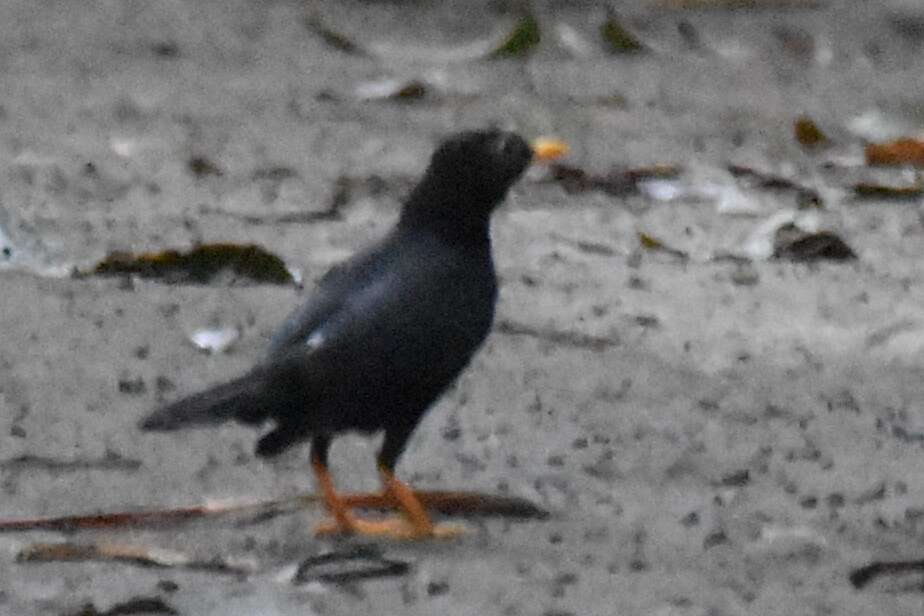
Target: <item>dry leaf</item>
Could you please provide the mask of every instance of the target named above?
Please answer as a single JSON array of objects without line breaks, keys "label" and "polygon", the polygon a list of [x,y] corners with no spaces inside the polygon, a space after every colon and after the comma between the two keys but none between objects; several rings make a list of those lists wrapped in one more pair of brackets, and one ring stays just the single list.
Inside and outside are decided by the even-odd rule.
[{"label": "dry leaf", "polygon": [[646,250],[659,252],[667,254],[671,256],[676,257],[684,261],[689,258],[688,254],[683,251],[666,245],[662,241],[647,233],[643,232],[639,232],[638,237],[641,247]]},{"label": "dry leaf", "polygon": [[853,251],[840,237],[829,231],[806,232],[791,223],[782,226],[777,231],[774,241],[773,258],[802,262],[811,262],[823,260],[843,261],[856,259],[857,255]]},{"label": "dry leaf", "polygon": [[862,182],[854,185],[853,190],[855,195],[860,198],[911,200],[916,199],[924,195],[924,187],[920,182],[913,185],[897,186],[887,185],[868,182]]},{"label": "dry leaf", "polygon": [[826,136],[808,116],[801,116],[794,121],[794,132],[797,142],[806,147],[815,147],[827,143],[828,139]]},{"label": "dry leaf", "polygon": [[759,188],[769,190],[791,190],[796,192],[797,204],[800,209],[817,208],[822,208],[824,204],[820,194],[815,190],[784,177],[771,174],[743,165],[729,164],[728,171],[736,178],[747,179]]},{"label": "dry leaf", "polygon": [[245,245],[228,243],[201,244],[186,252],[172,250],[150,253],[134,254],[114,251],[88,271],[78,272],[77,277],[89,275],[112,276],[136,275],[145,278],[159,278],[171,283],[183,283],[206,284],[223,271],[231,271],[235,276],[245,278],[257,283],[292,284],[296,282],[291,272],[279,257],[256,245]]},{"label": "dry leaf", "polygon": [[342,52],[353,55],[359,55],[363,56],[368,54],[360,46],[352,41],[344,35],[331,29],[324,24],[318,15],[312,15],[305,20],[305,26],[312,32],[318,36],[329,46]]},{"label": "dry leaf", "polygon": [[885,143],[869,143],[865,148],[866,161],[868,165],[912,165],[924,167],[924,141],[909,138],[905,138]]},{"label": "dry leaf", "polygon": [[646,51],[646,47],[630,32],[620,23],[617,16],[613,12],[609,12],[608,16],[601,28],[601,36],[606,44],[607,51],[612,54],[636,54]]},{"label": "dry leaf", "polygon": [[550,170],[552,179],[561,183],[564,189],[570,193],[582,192],[589,190],[599,190],[613,196],[624,196],[639,193],[639,182],[654,179],[674,179],[680,175],[681,170],[680,166],[669,164],[659,164],[645,167],[627,168],[615,168],[604,174],[598,174],[590,173],[578,167],[561,164],[552,164]]},{"label": "dry leaf", "polygon": [[220,168],[207,158],[203,156],[193,156],[188,162],[188,169],[198,178],[209,176],[222,176],[223,174]]}]

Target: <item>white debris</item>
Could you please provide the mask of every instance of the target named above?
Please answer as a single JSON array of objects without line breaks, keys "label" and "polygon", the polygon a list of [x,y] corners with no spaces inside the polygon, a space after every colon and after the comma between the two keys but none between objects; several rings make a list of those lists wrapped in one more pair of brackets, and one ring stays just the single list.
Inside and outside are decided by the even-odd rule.
[{"label": "white debris", "polygon": [[729,215],[755,215],[760,213],[763,209],[759,200],[755,194],[748,194],[736,185],[733,180],[728,183],[713,183],[703,187],[703,193],[712,196],[715,200],[717,213]]},{"label": "white debris", "polygon": [[303,285],[303,278],[301,270],[292,266],[286,265],[286,269],[293,281],[296,287],[301,288]]},{"label": "white debris", "polygon": [[188,565],[192,559],[186,554],[182,552],[166,548],[151,547],[146,549],[147,555],[152,561],[157,562],[160,566],[176,567]]},{"label": "white debris", "polygon": [[846,126],[852,133],[869,141],[878,141],[912,136],[918,131],[908,122],[896,117],[887,115],[879,108],[870,108],[847,122]]},{"label": "white debris", "polygon": [[830,41],[826,40],[821,40],[816,46],[815,56],[814,58],[816,63],[822,67],[829,67],[835,58],[834,51]]},{"label": "white debris", "polygon": [[768,525],[761,528],[760,536],[756,543],[751,546],[751,550],[770,555],[782,556],[818,550],[826,547],[827,541],[817,530],[805,525],[786,526],[782,525]]},{"label": "white debris", "polygon": [[432,88],[432,84],[418,79],[407,79],[385,78],[379,80],[364,82],[355,87],[354,94],[358,99],[369,101],[408,98],[416,98],[427,94]]},{"label": "white debris", "polygon": [[742,247],[742,256],[755,260],[768,260],[773,254],[776,231],[786,224],[793,224],[798,228],[808,233],[815,233],[819,231],[820,225],[820,218],[818,212],[813,210],[801,212],[790,209],[786,209],[777,212],[758,224],[745,241]]},{"label": "white debris", "polygon": [[671,202],[680,199],[690,192],[680,181],[673,179],[649,179],[638,182],[638,187],[641,193],[648,198],[656,201],[667,202]]},{"label": "white debris", "polygon": [[59,159],[53,156],[48,155],[44,155],[32,150],[24,150],[13,159],[14,164],[27,167],[39,167],[51,165],[58,163]]},{"label": "white debris", "polygon": [[226,327],[224,328],[205,328],[197,330],[191,333],[189,337],[192,343],[198,348],[208,353],[222,353],[227,351],[240,336],[240,333],[237,328]]},{"label": "white debris", "polygon": [[135,139],[127,138],[112,137],[109,141],[109,145],[111,150],[121,157],[126,158],[130,158],[136,154],[140,147],[139,141]]},{"label": "white debris", "polygon": [[[274,582],[278,584],[291,584],[295,578],[301,566],[299,562],[294,562],[280,568],[273,577]],[[318,592],[315,594],[322,594],[327,590],[324,586],[318,582],[312,582],[305,585],[316,584],[318,585]]]},{"label": "white debris", "polygon": [[565,49],[573,55],[579,57],[590,57],[593,53],[593,47],[575,28],[563,22],[560,22],[555,25],[555,31],[559,44]]}]

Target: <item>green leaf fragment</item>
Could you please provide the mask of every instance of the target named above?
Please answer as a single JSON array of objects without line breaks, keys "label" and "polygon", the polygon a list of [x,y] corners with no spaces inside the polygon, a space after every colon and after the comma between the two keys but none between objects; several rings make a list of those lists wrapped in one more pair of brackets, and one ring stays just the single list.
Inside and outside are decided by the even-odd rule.
[{"label": "green leaf fragment", "polygon": [[607,46],[607,50],[612,54],[631,54],[644,52],[646,48],[637,38],[622,26],[614,15],[610,15],[601,27],[601,35]]},{"label": "green leaf fragment", "polygon": [[539,24],[533,15],[528,14],[523,16],[504,42],[493,52],[489,55],[492,58],[515,57],[524,55],[530,52],[533,48],[539,44],[541,38]]}]

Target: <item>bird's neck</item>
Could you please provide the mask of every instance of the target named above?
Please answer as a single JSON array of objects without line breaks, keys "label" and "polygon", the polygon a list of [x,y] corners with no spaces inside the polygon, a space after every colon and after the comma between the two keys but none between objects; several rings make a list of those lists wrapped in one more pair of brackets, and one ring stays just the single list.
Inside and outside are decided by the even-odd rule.
[{"label": "bird's neck", "polygon": [[424,229],[436,233],[454,243],[490,245],[490,215],[499,198],[476,194],[472,191],[454,187],[432,181],[430,177],[425,177],[412,193],[403,206],[399,226],[406,229]]}]

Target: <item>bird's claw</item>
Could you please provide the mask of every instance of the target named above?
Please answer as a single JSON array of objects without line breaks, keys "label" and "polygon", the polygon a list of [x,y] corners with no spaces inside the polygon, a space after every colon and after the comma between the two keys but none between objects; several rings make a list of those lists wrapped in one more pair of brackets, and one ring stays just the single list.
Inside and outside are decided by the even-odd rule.
[{"label": "bird's claw", "polygon": [[450,539],[471,532],[469,528],[459,524],[434,524],[429,529],[416,527],[406,518],[399,516],[393,516],[379,520],[367,520],[356,518],[351,519],[345,527],[340,524],[335,520],[327,520],[316,525],[314,530],[315,536],[326,536],[342,534],[349,534],[400,540],[415,540],[431,538],[444,539]]}]

